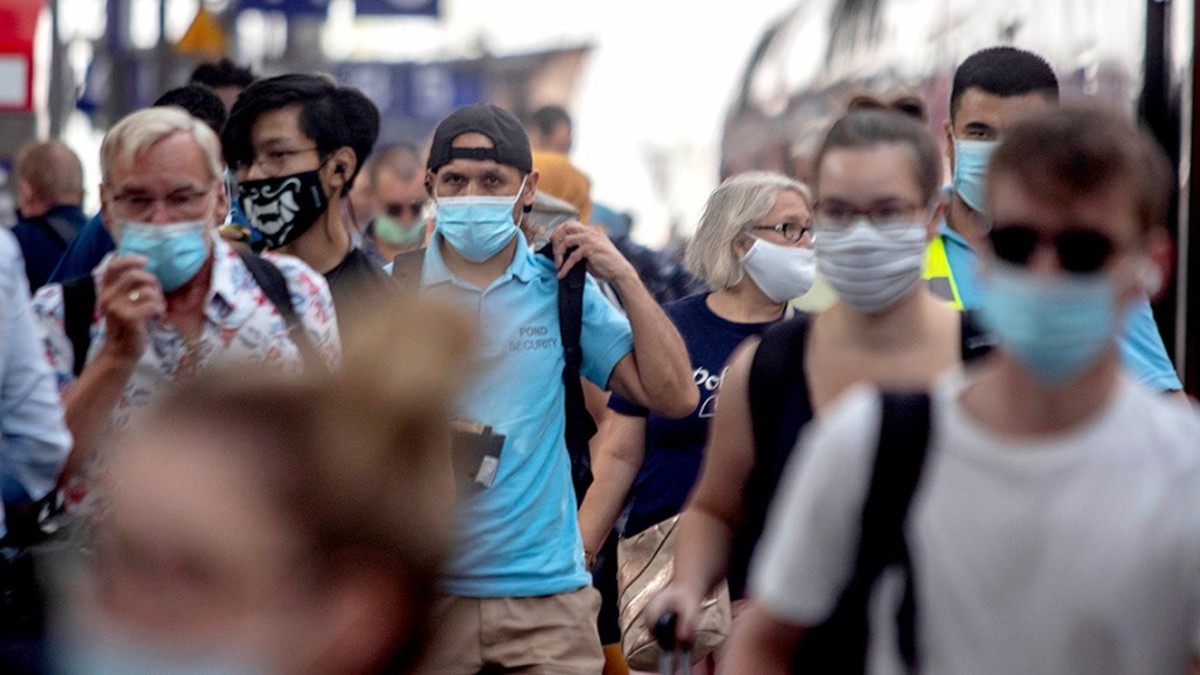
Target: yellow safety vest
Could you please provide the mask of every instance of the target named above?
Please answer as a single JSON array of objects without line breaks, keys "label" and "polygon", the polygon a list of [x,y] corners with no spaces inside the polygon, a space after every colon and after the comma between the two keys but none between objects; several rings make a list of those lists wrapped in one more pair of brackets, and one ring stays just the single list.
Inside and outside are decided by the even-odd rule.
[{"label": "yellow safety vest", "polygon": [[937,297],[950,304],[958,310],[963,310],[963,305],[947,256],[943,236],[939,235],[934,238],[928,247],[927,256],[923,277],[926,281],[931,292]]}]

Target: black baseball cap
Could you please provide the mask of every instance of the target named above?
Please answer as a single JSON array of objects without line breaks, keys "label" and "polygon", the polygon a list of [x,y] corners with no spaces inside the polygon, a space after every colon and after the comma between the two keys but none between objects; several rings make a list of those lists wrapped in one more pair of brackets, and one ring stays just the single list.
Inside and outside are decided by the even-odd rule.
[{"label": "black baseball cap", "polygon": [[[524,173],[532,172],[532,155],[529,140],[525,130],[517,118],[510,112],[493,104],[475,104],[460,108],[445,118],[435,130],[427,164],[428,169],[435,172],[441,167],[455,159],[490,160],[513,167]],[[487,136],[493,143],[493,148],[464,148],[452,147],[452,140],[467,132],[476,132]]]}]

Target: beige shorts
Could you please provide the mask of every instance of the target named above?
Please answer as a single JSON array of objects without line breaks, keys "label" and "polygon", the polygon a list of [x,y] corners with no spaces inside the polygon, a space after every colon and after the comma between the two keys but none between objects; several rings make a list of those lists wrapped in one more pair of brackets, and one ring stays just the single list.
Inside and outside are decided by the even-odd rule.
[{"label": "beige shorts", "polygon": [[595,675],[603,671],[604,663],[596,622],[600,604],[600,594],[590,585],[577,591],[550,596],[519,598],[477,598],[441,595],[435,602],[431,619],[429,648],[422,665],[417,671],[422,675],[464,675],[477,673],[487,668],[489,672],[514,672],[551,675]]}]

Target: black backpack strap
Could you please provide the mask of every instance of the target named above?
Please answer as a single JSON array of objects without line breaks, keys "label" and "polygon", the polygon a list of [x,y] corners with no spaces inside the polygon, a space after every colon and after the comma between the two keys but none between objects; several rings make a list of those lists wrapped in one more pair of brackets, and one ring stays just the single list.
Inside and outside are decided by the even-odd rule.
[{"label": "black backpack strap", "polygon": [[930,437],[930,398],[925,392],[882,393],[879,439],[866,496],[863,503],[858,547],[850,580],[838,599],[832,615],[809,633],[797,654],[797,663],[806,672],[861,673],[865,671],[869,639],[869,603],[872,591],[881,573],[890,566],[898,565],[904,574],[904,592],[896,617],[899,651],[911,673],[917,670],[915,589],[905,528],[911,503],[919,482]]},{"label": "black backpack strap", "polygon": [[[913,571],[905,529],[912,500],[920,480],[930,439],[931,416],[929,395],[925,392],[884,392],[881,397],[881,413],[880,436],[869,492],[864,507],[860,559],[866,571],[874,573],[870,585],[886,567],[893,564],[900,565],[904,578],[904,591],[897,615],[899,651],[911,673],[917,670],[916,628],[915,624],[916,602]],[[868,536],[869,532],[877,533],[877,537]]]},{"label": "black backpack strap", "polygon": [[276,265],[262,256],[243,249],[237,249],[238,254],[259,287],[267,298],[278,310],[286,326],[289,338],[296,345],[307,367],[323,368],[324,364],[319,357],[293,305],[285,277]]},{"label": "black backpack strap", "polygon": [[399,253],[393,260],[391,275],[402,293],[414,298],[420,289],[420,284],[425,252],[425,247]]},{"label": "black backpack strap", "polygon": [[744,597],[750,562],[764,529],[770,505],[787,461],[792,453],[801,426],[812,417],[811,408],[803,364],[806,342],[811,318],[802,312],[770,327],[763,333],[750,365],[748,384],[748,398],[753,435],[754,461],[742,496],[745,518],[735,537],[728,573],[731,597]]},{"label": "black backpack strap", "polygon": [[35,223],[44,224],[45,229],[62,243],[64,247],[69,246],[74,239],[78,232],[78,229],[72,221],[60,215],[47,213],[40,218],[35,219]]},{"label": "black backpack strap", "polygon": [[[583,300],[586,283],[586,261],[580,260],[558,283],[558,310],[561,340],[564,357],[562,377],[565,390],[565,417],[566,425],[565,440],[571,461],[572,475],[578,503],[582,503],[582,499],[592,481],[590,462],[589,442],[596,432],[595,422],[587,410],[581,379],[583,353],[580,341],[583,313]],[[553,260],[553,250],[550,244],[539,250],[538,254]]]},{"label": "black backpack strap", "polygon": [[91,325],[95,313],[96,293],[94,281],[89,273],[63,282],[62,287],[64,310],[64,329],[73,351],[73,374],[78,378],[86,363],[91,340]]},{"label": "black backpack strap", "polygon": [[[804,312],[765,330],[751,363],[748,385],[749,402],[756,457],[755,465],[771,470],[771,475],[779,476],[787,457],[780,458],[777,450],[783,446],[790,450],[794,445],[802,423],[813,417],[803,365],[810,319]],[[800,421],[800,425],[786,425],[788,419]]]},{"label": "black backpack strap", "polygon": [[996,343],[995,339],[980,323],[974,310],[964,310],[961,314],[961,320],[962,360],[964,364],[969,364],[989,354]]}]

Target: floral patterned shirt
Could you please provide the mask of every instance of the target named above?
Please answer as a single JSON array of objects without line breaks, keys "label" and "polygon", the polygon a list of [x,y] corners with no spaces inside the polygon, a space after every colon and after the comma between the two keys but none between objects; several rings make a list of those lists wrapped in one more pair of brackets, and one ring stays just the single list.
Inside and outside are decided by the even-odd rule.
[{"label": "floral patterned shirt", "polygon": [[[122,397],[113,411],[113,427],[125,427],[138,410],[157,398],[191,373],[213,365],[254,362],[276,365],[285,372],[298,374],[304,367],[300,351],[290,338],[283,317],[256,282],[236,251],[214,236],[212,279],[204,307],[205,318],[200,339],[189,345],[171,324],[153,320],[149,322],[149,345],[126,384]],[[296,258],[268,252],[264,257],[275,265],[285,278],[296,313],[317,353],[332,367],[340,360],[340,341],[332,299],[324,277]],[[75,381],[73,370],[74,351],[65,331],[62,285],[53,283],[39,290],[32,302],[41,330],[46,357],[54,371],[59,392],[67,391]],[[93,358],[105,340],[105,318],[96,310],[92,323],[88,360]],[[111,254],[93,271],[98,293]]]}]

